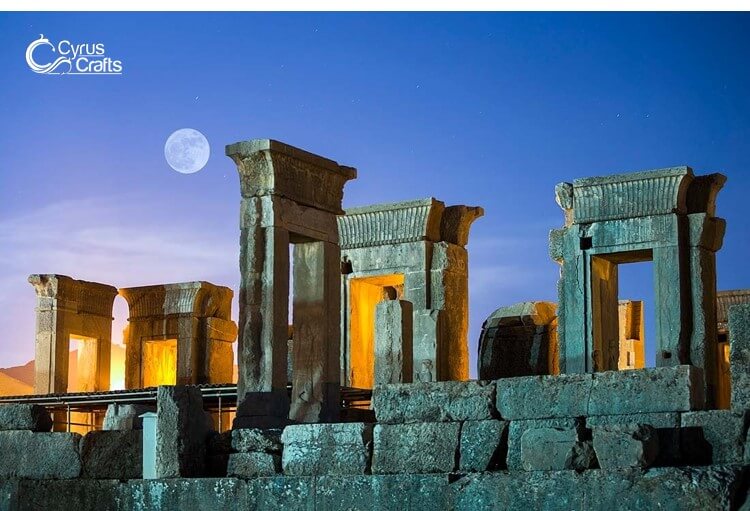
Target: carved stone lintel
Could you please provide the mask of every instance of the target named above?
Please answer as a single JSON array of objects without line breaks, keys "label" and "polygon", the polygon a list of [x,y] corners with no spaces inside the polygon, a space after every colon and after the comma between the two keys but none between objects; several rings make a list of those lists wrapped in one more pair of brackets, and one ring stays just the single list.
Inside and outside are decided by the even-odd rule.
[{"label": "carved stone lintel", "polygon": [[152,317],[161,317],[177,314],[193,315],[199,317],[217,317],[223,319],[229,319],[231,310],[231,303],[233,292],[230,288],[216,285],[202,281],[135,287],[120,289],[120,294],[127,300],[129,307],[129,320]]},{"label": "carved stone lintel", "polygon": [[[118,292],[115,287],[104,284],[74,279],[68,276],[55,274],[31,274],[27,280],[34,286],[38,300],[38,308],[44,309],[62,306],[78,313],[88,314],[109,317],[111,320],[113,301]],[[45,298],[50,298],[55,300],[42,300]]]},{"label": "carved stone lintel", "polygon": [[274,140],[264,139],[255,139],[226,146],[226,153],[236,164],[239,172],[242,196],[246,198],[273,195],[285,197],[299,203],[337,214],[342,214],[343,187],[347,181],[356,178],[356,169],[340,165],[336,162]]},{"label": "carved stone lintel", "polygon": [[342,249],[346,249],[425,240],[430,241],[439,241],[441,237],[441,225],[443,213],[445,209],[444,203],[433,198],[422,199],[397,203],[381,204],[347,209],[345,215],[337,218],[340,236],[340,242]]},{"label": "carved stone lintel", "polygon": [[[694,178],[692,168],[685,166],[639,172],[581,179],[575,180],[572,184],[573,199],[572,212],[572,223],[581,224],[608,220],[676,213],[686,213],[688,209],[686,203],[689,188]],[[564,210],[568,209],[566,199],[561,200],[560,189],[558,193],[558,200]]]}]

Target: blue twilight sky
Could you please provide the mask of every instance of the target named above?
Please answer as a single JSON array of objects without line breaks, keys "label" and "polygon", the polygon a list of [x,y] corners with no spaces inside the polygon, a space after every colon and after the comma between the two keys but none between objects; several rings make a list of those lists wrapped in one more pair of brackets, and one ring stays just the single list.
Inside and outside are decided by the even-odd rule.
[{"label": "blue twilight sky", "polygon": [[[275,138],[359,168],[359,178],[346,186],[345,206],[433,196],[450,204],[482,205],[487,214],[473,225],[470,245],[471,331],[472,372],[480,324],[496,307],[524,300],[556,300],[557,265],[547,255],[547,232],[562,223],[562,213],[554,202],[554,184],[574,178],[684,164],[700,173],[721,171],[730,178],[719,198],[718,213],[729,221],[725,242],[719,257],[719,289],[750,287],[748,189],[750,174],[750,16],[742,14],[0,14],[0,368],[33,358],[34,296],[27,274],[51,272],[123,286],[201,279],[237,288],[239,183],[232,162],[223,155],[224,144],[251,138]],[[42,33],[52,41],[103,42],[109,55],[123,62],[123,76],[53,76],[32,73],[24,58],[26,47]],[[201,130],[213,146],[207,168],[193,175],[177,174],[166,165],[162,146],[171,132],[185,126]],[[653,300],[649,267],[624,269],[620,296]],[[118,340],[127,308],[117,299],[115,336]]]}]

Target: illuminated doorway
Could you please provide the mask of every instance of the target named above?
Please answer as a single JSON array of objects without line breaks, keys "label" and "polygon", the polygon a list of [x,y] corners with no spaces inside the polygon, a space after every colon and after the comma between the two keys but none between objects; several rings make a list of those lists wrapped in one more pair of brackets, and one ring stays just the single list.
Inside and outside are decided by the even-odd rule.
[{"label": "illuminated doorway", "polygon": [[177,339],[168,339],[166,340],[151,340],[147,341],[143,344],[142,361],[142,379],[144,387],[152,387],[162,385],[176,385],[177,361]]},{"label": "illuminated doorway", "polygon": [[350,316],[349,333],[349,365],[350,385],[355,388],[372,388],[374,384],[375,346],[375,308],[378,303],[387,299],[399,299],[403,296],[404,274],[392,274],[350,279],[349,284]]},{"label": "illuminated doorway", "polygon": [[69,340],[70,353],[68,371],[68,383],[67,392],[92,392],[97,390],[98,372],[100,366],[99,361],[99,341],[94,338],[76,335],[70,335]]}]

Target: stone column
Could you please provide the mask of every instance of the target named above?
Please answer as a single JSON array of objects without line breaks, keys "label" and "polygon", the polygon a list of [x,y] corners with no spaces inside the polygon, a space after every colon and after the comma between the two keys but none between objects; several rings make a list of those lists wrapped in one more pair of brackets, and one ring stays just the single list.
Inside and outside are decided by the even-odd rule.
[{"label": "stone column", "polygon": [[[254,394],[274,392],[279,402],[286,395],[289,298],[289,243],[300,244],[298,264],[307,269],[301,270],[300,279],[314,278],[323,285],[319,291],[298,286],[300,312],[295,308],[296,321],[305,332],[295,329],[294,354],[312,348],[323,350],[308,360],[295,360],[293,368],[301,374],[294,378],[298,391],[293,416],[302,419],[325,416],[329,413],[327,403],[337,394],[340,377],[339,358],[339,288],[340,274],[336,215],[340,215],[344,183],[357,176],[355,169],[273,140],[262,139],[236,143],[226,147],[226,153],[237,165],[241,184],[240,293],[238,362],[239,368],[238,399],[243,412],[252,413],[251,406],[241,406],[249,393],[266,407],[269,399]],[[334,384],[338,388],[327,397],[323,388]],[[323,318],[321,324],[313,324],[308,318]],[[323,302],[319,301],[313,293],[322,293]],[[322,371],[312,378],[313,371]]]},{"label": "stone column", "polygon": [[413,308],[410,302],[402,300],[385,300],[377,304],[375,315],[375,355],[374,384],[403,383],[411,383],[413,374],[413,350],[412,346],[413,320]]},{"label": "stone column", "polygon": [[325,242],[308,242],[294,244],[293,283],[293,323],[294,333],[293,352],[292,393],[290,419],[300,422],[327,422],[338,418],[340,383],[339,353],[340,347],[339,315],[330,311],[339,311],[339,265],[340,253],[338,245]]},{"label": "stone column", "polygon": [[591,319],[591,327],[593,342],[593,370],[598,371],[617,370],[619,349],[618,308],[618,268],[616,264],[602,257],[592,256],[589,260],[590,281]]},{"label": "stone column", "polygon": [[240,258],[240,269],[241,279],[239,297],[238,396],[243,396],[248,392],[286,392],[287,379],[286,373],[289,299],[289,231],[278,227],[261,227],[262,199],[255,197],[242,199]]},{"label": "stone column", "polygon": [[689,302],[689,298],[686,294],[688,290],[685,280],[685,262],[679,246],[653,247],[654,297],[657,312],[655,316],[656,356],[656,363],[657,367],[678,365],[686,363],[688,357],[689,327],[682,318],[686,317],[684,310]]}]

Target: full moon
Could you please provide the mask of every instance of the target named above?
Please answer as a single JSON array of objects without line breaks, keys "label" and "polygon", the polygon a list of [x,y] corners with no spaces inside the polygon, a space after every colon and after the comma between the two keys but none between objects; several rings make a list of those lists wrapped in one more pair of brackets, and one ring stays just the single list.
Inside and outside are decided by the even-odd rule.
[{"label": "full moon", "polygon": [[210,146],[205,136],[200,132],[191,128],[184,128],[174,131],[168,138],[164,147],[164,153],[168,164],[176,171],[185,174],[190,174],[200,171],[206,164],[210,155]]}]

